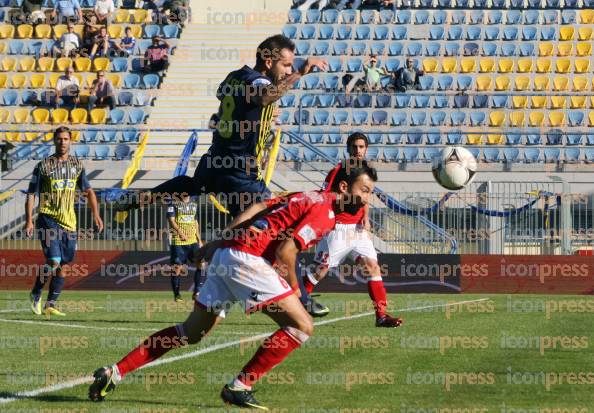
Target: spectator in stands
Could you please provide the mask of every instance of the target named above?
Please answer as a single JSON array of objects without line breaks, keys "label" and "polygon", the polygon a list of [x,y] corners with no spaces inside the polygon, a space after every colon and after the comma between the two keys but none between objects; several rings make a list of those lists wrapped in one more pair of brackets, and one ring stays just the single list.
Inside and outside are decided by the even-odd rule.
[{"label": "spectator in stands", "polygon": [[161,40],[157,35],[152,38],[152,45],[148,47],[145,53],[145,57],[144,70],[148,72],[155,72],[159,71],[166,70],[168,63],[168,50],[170,46],[165,40]]},{"label": "spectator in stands", "polygon": [[110,24],[112,20],[112,16],[115,11],[115,6],[113,0],[96,0],[96,2],[93,10],[95,19],[97,24],[102,24],[106,25]]},{"label": "spectator in stands", "polygon": [[88,102],[88,111],[90,112],[94,106],[105,105],[109,105],[110,110],[114,109],[116,104],[115,93],[115,89],[111,81],[106,78],[105,71],[99,71],[97,74],[97,78],[93,82],[90,91]]},{"label": "spectator in stands", "polygon": [[385,9],[393,9],[395,6],[395,0],[364,0],[360,8],[363,9],[374,9],[378,10]]},{"label": "spectator in stands", "polygon": [[168,19],[171,24],[178,24],[183,27],[189,13],[189,0],[167,0],[163,7],[163,12],[168,15]]},{"label": "spectator in stands", "polygon": [[78,79],[73,74],[74,70],[71,66],[65,70],[65,74],[58,79],[55,90],[55,108],[64,107],[71,109],[75,107],[79,102],[80,84]]},{"label": "spectator in stands", "polygon": [[82,10],[78,0],[57,0],[51,15],[52,20],[58,23],[71,22],[77,23],[83,19]]},{"label": "spectator in stands", "polygon": [[45,22],[46,18],[45,14],[42,9],[43,0],[24,0],[21,7],[21,22],[24,23],[28,22],[33,25],[40,24]]},{"label": "spectator in stands", "polygon": [[68,23],[67,28],[67,32],[64,33],[56,43],[53,48],[54,55],[62,57],[73,57],[77,55],[79,51],[81,45],[81,41],[79,35],[74,32],[74,23]]},{"label": "spectator in stands", "polygon": [[124,36],[120,40],[119,44],[114,42],[113,45],[115,49],[123,53],[127,56],[131,55],[133,53],[136,42],[136,38],[132,35],[132,31],[131,27],[126,27]]},{"label": "spectator in stands", "polygon": [[81,52],[86,55],[90,54],[90,52],[94,44],[95,36],[99,33],[99,29],[87,22],[85,22],[83,32],[83,41],[82,45]]},{"label": "spectator in stands", "polygon": [[93,41],[93,45],[91,49],[90,57],[92,60],[95,56],[97,54],[101,56],[107,56],[110,45],[110,39],[107,30],[104,26],[100,28],[100,32],[94,37]]},{"label": "spectator in stands", "polygon": [[398,92],[405,92],[409,90],[414,90],[420,88],[419,78],[424,75],[424,72],[414,67],[414,63],[413,59],[409,57],[406,61],[406,67],[399,68],[393,75],[395,87]]},{"label": "spectator in stands", "polygon": [[372,54],[365,64],[363,68],[365,74],[365,78],[364,80],[366,88],[370,91],[373,91],[381,88],[381,83],[380,83],[382,76],[386,76],[390,74],[383,68],[377,67],[377,56]]},{"label": "spectator in stands", "polygon": [[163,9],[164,3],[165,5],[166,0],[146,0],[143,4],[143,8],[149,10],[153,10],[152,19],[153,23],[158,24],[167,24],[167,18],[164,13]]}]

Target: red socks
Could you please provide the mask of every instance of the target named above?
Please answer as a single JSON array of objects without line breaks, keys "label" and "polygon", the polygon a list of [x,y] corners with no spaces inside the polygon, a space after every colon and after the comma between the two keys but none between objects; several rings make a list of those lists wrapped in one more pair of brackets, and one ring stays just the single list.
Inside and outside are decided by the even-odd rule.
[{"label": "red socks", "polygon": [[307,340],[309,336],[294,328],[290,327],[286,327],[278,330],[264,341],[250,361],[246,364],[237,378],[242,383],[249,388],[255,383],[264,375],[280,363],[294,350],[300,347],[302,343]]},{"label": "red socks", "polygon": [[373,301],[376,314],[376,318],[383,317],[386,313],[387,300],[385,287],[381,276],[373,276],[368,278],[367,284],[368,288],[368,292],[371,299]]},{"label": "red socks", "polygon": [[304,286],[307,292],[310,293],[313,291],[317,284],[317,282],[313,277],[308,274],[306,274],[302,277]]},{"label": "red socks", "polygon": [[188,340],[183,331],[182,325],[175,326],[171,326],[155,333],[149,337],[140,345],[133,350],[116,364],[119,372],[122,377],[128,373],[141,367],[157,359],[170,350],[187,345]]}]

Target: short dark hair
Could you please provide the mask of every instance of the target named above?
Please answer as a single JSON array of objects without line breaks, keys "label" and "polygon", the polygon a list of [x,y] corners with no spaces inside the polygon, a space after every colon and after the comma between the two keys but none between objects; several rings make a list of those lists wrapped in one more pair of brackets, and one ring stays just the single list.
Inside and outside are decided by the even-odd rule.
[{"label": "short dark hair", "polygon": [[65,133],[64,132],[68,133],[70,139],[72,136],[71,130],[69,127],[65,126],[58,126],[60,127],[56,128],[53,135],[54,139],[61,133]]},{"label": "short dark hair", "polygon": [[332,183],[331,190],[335,192],[338,190],[338,186],[341,181],[346,181],[349,189],[360,175],[366,174],[375,183],[378,179],[376,169],[370,166],[366,160],[355,160],[351,159],[349,160],[342,161],[341,168],[337,173]]},{"label": "short dark hair", "polygon": [[365,141],[365,146],[368,147],[369,146],[369,142],[368,138],[364,133],[360,132],[355,132],[348,136],[347,141],[347,149],[350,148],[351,144],[357,140],[361,139]]},{"label": "short dark hair", "polygon": [[258,47],[256,54],[256,65],[262,65],[266,59],[270,58],[274,61],[279,60],[280,56],[280,51],[283,49],[289,49],[292,53],[295,49],[295,45],[292,40],[285,36],[280,34],[266,38]]}]

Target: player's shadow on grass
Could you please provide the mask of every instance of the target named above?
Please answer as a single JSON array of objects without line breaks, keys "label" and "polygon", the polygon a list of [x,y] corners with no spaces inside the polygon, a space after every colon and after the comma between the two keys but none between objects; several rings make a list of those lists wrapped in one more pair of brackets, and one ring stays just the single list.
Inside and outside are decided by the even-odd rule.
[{"label": "player's shadow on grass", "polygon": [[[0,392],[0,398],[13,398],[17,400],[30,400],[44,402],[58,402],[87,403],[90,405],[96,405],[86,397],[82,397],[54,395],[42,395],[30,397],[25,396],[21,396],[15,393],[5,392]],[[137,400],[131,399],[110,399],[109,402],[113,404],[122,403],[133,403],[141,405],[157,405],[172,406],[172,402],[162,401]],[[221,405],[210,405],[204,407],[221,407]],[[173,404],[173,406],[185,406],[185,404]]]}]

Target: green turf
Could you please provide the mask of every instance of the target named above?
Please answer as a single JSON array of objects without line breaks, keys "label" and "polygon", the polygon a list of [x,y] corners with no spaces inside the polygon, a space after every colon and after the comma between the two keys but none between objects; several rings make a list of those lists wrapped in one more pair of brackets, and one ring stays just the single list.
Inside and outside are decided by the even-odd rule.
[{"label": "green turf", "polygon": [[[372,412],[448,412],[464,408],[485,412],[516,413],[513,409],[558,408],[593,408],[594,363],[593,338],[594,298],[585,296],[425,295],[390,295],[406,324],[397,329],[376,329],[372,315],[320,325],[308,344],[293,354],[257,386],[257,397],[272,408],[289,412],[328,412],[338,408]],[[2,364],[0,387],[3,397],[88,375],[99,366],[116,362],[145,335],[184,320],[190,304],[175,306],[168,293],[126,292],[81,292],[65,291],[61,299],[68,313],[66,318],[47,322],[27,311],[9,312],[5,310],[27,308],[27,292],[4,292],[0,294],[0,320],[35,321],[39,324],[1,322],[0,349]],[[251,336],[276,329],[266,317],[259,314],[248,318],[236,308],[211,336],[200,345],[172,351],[163,357],[169,357],[240,339],[243,344],[132,373],[103,404],[87,402],[87,385],[81,385],[0,405],[1,412],[43,409],[62,412],[77,411],[112,413],[142,411],[149,412],[217,411],[223,408],[218,395],[223,384],[239,370],[255,351],[255,345],[246,341]],[[370,311],[369,298],[364,294],[324,294],[319,298],[333,310],[323,321]],[[482,298],[487,300],[463,305],[449,305],[449,312],[444,309],[445,304]],[[69,328],[55,323],[102,328],[107,329]],[[136,330],[107,331],[111,327]],[[553,348],[541,348],[541,342]],[[441,307],[412,309],[437,305]]]}]

